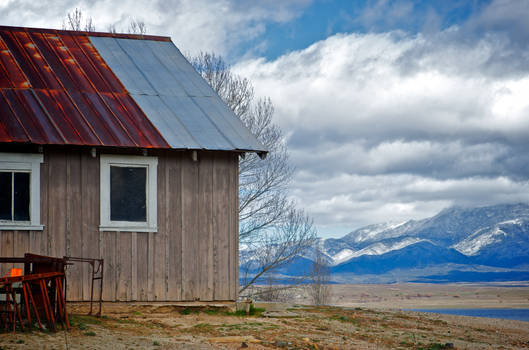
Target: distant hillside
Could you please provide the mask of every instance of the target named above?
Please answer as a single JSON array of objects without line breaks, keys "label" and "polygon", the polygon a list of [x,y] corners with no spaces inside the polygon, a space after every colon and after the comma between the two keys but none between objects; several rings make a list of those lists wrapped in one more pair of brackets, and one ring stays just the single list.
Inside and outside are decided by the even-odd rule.
[{"label": "distant hillside", "polygon": [[[529,205],[519,203],[473,208],[453,207],[442,211],[433,217],[422,220],[371,225],[358,229],[339,239],[327,239],[320,242],[328,264],[331,268],[333,280],[341,283],[416,281],[441,282],[504,280],[527,280],[529,276]],[[306,256],[300,257],[293,264],[284,267],[277,273],[287,276],[298,275],[309,269],[312,263],[310,253]],[[245,256],[250,257],[252,252],[246,252]]]}]

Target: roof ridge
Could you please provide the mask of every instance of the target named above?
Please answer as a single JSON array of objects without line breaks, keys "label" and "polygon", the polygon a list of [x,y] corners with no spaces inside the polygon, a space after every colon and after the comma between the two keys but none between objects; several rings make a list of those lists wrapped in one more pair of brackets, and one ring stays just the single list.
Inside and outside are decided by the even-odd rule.
[{"label": "roof ridge", "polygon": [[0,30],[15,31],[24,31],[31,32],[48,33],[72,35],[94,36],[101,37],[109,37],[127,39],[144,40],[157,41],[161,41],[170,42],[171,38],[167,36],[149,35],[138,34],[118,33],[102,32],[80,31],[68,30],[64,29],[42,28],[25,27],[9,26],[0,25]]}]

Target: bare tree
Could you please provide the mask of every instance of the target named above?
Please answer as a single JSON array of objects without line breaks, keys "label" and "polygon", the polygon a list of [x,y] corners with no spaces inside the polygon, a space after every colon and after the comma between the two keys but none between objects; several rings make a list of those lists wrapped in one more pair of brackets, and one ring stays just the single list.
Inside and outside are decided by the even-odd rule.
[{"label": "bare tree", "polygon": [[[78,8],[74,8],[76,9],[68,13],[65,19],[63,19],[62,29],[68,30],[93,32],[96,31],[95,24],[91,16],[87,17],[84,23],[84,28],[82,24],[84,16],[82,10]],[[131,19],[128,30],[129,33],[134,34],[144,35],[147,31],[147,27],[144,21],[136,19]],[[110,33],[117,33],[117,29],[115,24],[109,24],[106,30]]]},{"label": "bare tree", "polygon": [[243,264],[243,278],[240,293],[261,278],[270,278],[274,270],[289,263],[293,259],[311,246],[315,237],[315,232],[311,221],[304,212],[297,209],[294,202],[288,199],[288,188],[293,176],[294,169],[289,160],[285,138],[279,126],[273,122],[274,106],[269,98],[255,98],[253,87],[250,81],[231,72],[230,68],[221,57],[211,53],[202,53],[190,58],[190,62],[248,128],[269,151],[268,157],[262,161],[256,154],[248,154],[239,161],[239,240],[242,247],[248,251],[256,252],[257,257],[249,263]]},{"label": "bare tree", "polygon": [[88,17],[85,22],[85,26],[82,27],[83,14],[81,9],[75,8],[74,11],[68,13],[66,18],[63,22],[62,28],[70,30],[78,31],[85,30],[83,31],[93,32],[96,30],[95,25],[92,19],[92,17]]},{"label": "bare tree", "polygon": [[114,24],[109,24],[107,28],[107,32],[112,33],[117,33],[116,25]]},{"label": "bare tree", "polygon": [[137,34],[142,35],[146,34],[147,30],[147,28],[145,22],[137,19],[132,19],[130,23],[129,29],[129,33],[133,34]]},{"label": "bare tree", "polygon": [[[314,242],[315,232],[312,222],[304,212],[293,207],[290,207],[285,217],[281,217],[281,221],[276,222],[273,228],[258,231],[252,235],[252,240],[249,251],[251,252],[253,260],[243,265],[243,284],[238,292],[242,293],[261,278],[269,282],[273,280],[276,284],[288,279],[288,285],[296,285],[304,280],[306,276],[283,278],[280,276],[274,276],[274,272],[293,261],[297,257],[303,254],[311,247]],[[243,244],[250,245],[247,242]],[[268,283],[269,286],[274,283]]]},{"label": "bare tree", "polygon": [[323,254],[320,247],[315,247],[315,254],[312,267],[310,271],[310,275],[311,283],[309,289],[309,293],[312,299],[314,305],[327,305],[330,301],[330,280],[331,272],[325,261]]},{"label": "bare tree", "polygon": [[94,32],[96,31],[95,24],[93,22],[92,17],[88,17],[86,20],[84,30],[88,32]]}]

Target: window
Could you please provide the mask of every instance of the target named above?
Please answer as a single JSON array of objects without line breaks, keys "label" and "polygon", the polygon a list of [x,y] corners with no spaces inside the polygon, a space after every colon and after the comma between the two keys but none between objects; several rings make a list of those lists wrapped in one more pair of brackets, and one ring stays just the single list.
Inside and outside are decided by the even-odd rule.
[{"label": "window", "polygon": [[42,230],[43,226],[40,223],[40,165],[43,161],[43,155],[37,154],[0,153],[0,230]]},{"label": "window", "polygon": [[100,231],[124,231],[157,232],[157,157],[101,155],[100,162],[101,167],[100,172],[101,183],[100,188],[101,194]]}]

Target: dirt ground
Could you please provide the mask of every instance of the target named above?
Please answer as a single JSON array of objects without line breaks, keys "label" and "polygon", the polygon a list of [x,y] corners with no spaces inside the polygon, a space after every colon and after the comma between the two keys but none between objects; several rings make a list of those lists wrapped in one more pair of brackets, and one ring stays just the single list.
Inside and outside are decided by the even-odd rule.
[{"label": "dirt ground", "polygon": [[[88,310],[87,304],[70,304],[69,309],[72,328],[70,332],[60,331],[53,333],[34,331],[30,333],[0,333],[0,349],[243,349],[442,349],[446,348],[465,349],[529,349],[529,322],[467,317],[400,311],[398,304],[388,309],[367,307],[364,301],[361,306],[356,305],[357,297],[367,300],[366,294],[384,298],[380,289],[372,290],[372,286],[333,290],[334,296],[349,293],[349,304],[357,306],[343,307],[335,306],[315,307],[284,303],[256,304],[258,308],[253,315],[240,315],[233,311],[233,304],[174,304],[104,303],[103,317],[84,316]],[[428,290],[427,286],[419,292],[413,290],[417,299],[433,300],[451,298],[457,294],[462,299],[474,299],[476,291],[466,294],[459,290],[442,289],[435,292],[435,288],[429,287],[430,298],[416,296]],[[506,300],[515,305],[521,305],[528,292],[527,288],[512,292],[513,288],[499,288],[491,295],[506,295]],[[408,286],[399,285],[400,291],[381,289],[398,300],[408,301],[407,295],[412,295]],[[424,308],[424,304],[413,306]]]}]

